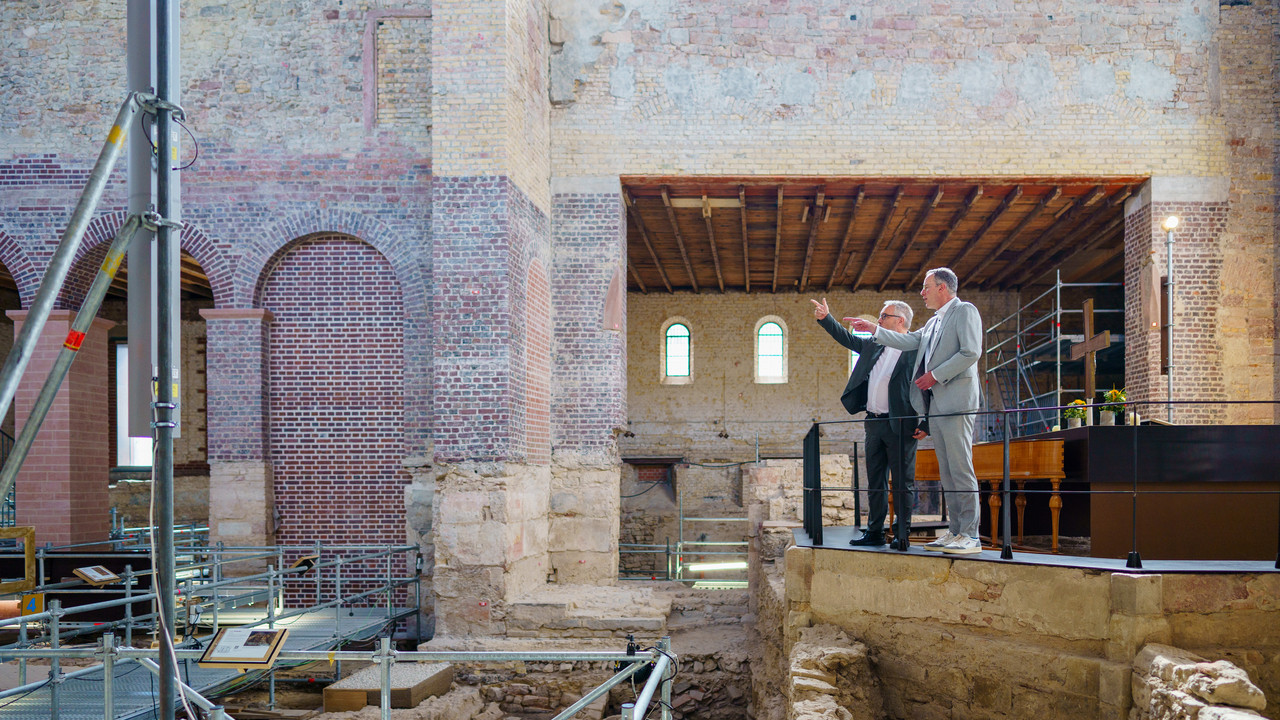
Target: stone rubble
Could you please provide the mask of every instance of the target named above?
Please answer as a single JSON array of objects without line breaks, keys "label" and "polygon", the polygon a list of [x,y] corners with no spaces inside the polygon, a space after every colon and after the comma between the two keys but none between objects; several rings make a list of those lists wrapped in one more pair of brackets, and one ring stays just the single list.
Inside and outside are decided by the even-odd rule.
[{"label": "stone rubble", "polygon": [[1239,720],[1262,717],[1257,711],[1266,709],[1266,698],[1244,670],[1226,660],[1211,662],[1194,653],[1162,644],[1148,644],[1138,654],[1133,664],[1132,691],[1133,706],[1128,720]]}]

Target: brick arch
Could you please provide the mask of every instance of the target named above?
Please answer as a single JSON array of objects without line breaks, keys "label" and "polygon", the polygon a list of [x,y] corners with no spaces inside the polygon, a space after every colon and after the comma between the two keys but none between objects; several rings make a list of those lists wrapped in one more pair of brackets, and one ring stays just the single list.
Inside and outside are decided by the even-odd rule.
[{"label": "brick arch", "polygon": [[13,279],[17,287],[22,308],[27,308],[33,300],[39,286],[40,278],[29,256],[19,242],[11,236],[0,229],[0,261]]},{"label": "brick arch", "polygon": [[420,275],[410,249],[391,229],[379,220],[370,216],[343,210],[315,209],[285,217],[266,230],[247,247],[241,258],[235,277],[237,305],[244,307],[258,307],[269,264],[280,255],[281,251],[298,239],[323,233],[334,233],[356,237],[372,246],[391,264],[405,296],[406,307],[423,307],[424,290]]},{"label": "brick arch", "polygon": [[[77,308],[87,293],[111,241],[128,216],[127,211],[114,211],[93,218],[88,225],[83,239],[73,261],[71,270],[56,303],[59,308]],[[215,307],[223,307],[231,300],[233,279],[228,259],[203,230],[187,221],[180,235],[180,248],[192,256],[200,265],[209,281],[214,297]]]},{"label": "brick arch", "polygon": [[425,456],[431,447],[433,393],[431,328],[428,310],[428,278],[420,269],[412,247],[387,226],[375,218],[349,211],[326,209],[309,211],[285,217],[265,231],[250,244],[239,261],[235,275],[235,292],[234,307],[261,308],[262,291],[271,266],[286,254],[288,248],[301,239],[322,234],[341,234],[360,239],[377,250],[393,269],[401,291],[405,315],[403,331],[405,363],[404,380],[404,434],[406,453],[410,456]]},{"label": "brick arch", "polygon": [[[273,317],[267,343],[269,446],[276,504],[282,522],[276,536],[282,544],[307,543],[316,540],[350,543],[394,543],[402,540],[405,517],[403,493],[409,477],[400,463],[406,449],[396,428],[396,411],[407,395],[403,376],[405,364],[403,327],[406,315],[402,292],[389,262],[375,247],[352,235],[320,232],[290,242],[267,262],[259,298]],[[338,265],[345,269],[345,282],[317,283],[315,278]],[[333,502],[342,497],[358,498],[358,502]]]}]

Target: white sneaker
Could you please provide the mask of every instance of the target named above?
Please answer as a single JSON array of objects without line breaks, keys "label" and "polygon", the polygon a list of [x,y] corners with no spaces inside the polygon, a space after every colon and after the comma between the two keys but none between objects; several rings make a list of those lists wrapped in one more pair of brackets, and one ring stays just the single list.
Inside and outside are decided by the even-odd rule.
[{"label": "white sneaker", "polygon": [[948,531],[947,533],[933,541],[923,545],[925,550],[934,551],[942,551],[945,546],[955,541],[959,536]]},{"label": "white sneaker", "polygon": [[981,541],[977,538],[972,538],[964,534],[960,534],[950,543],[941,548],[942,552],[950,554],[977,554],[982,552],[982,548]]}]

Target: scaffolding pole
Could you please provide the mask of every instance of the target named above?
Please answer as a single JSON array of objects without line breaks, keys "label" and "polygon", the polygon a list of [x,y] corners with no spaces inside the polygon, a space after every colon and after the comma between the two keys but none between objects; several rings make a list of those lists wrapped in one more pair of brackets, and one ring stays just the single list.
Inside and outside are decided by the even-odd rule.
[{"label": "scaffolding pole", "polygon": [[0,373],[0,418],[7,414],[21,379],[72,264],[90,220],[101,198],[114,165],[123,151],[129,126],[139,109],[139,93],[129,93],[120,108],[82,194],[50,262],[27,316]]}]

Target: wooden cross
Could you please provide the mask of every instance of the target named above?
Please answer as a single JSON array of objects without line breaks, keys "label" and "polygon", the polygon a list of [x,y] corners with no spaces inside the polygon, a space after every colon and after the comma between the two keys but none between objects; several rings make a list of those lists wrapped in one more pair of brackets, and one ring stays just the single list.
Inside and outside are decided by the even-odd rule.
[{"label": "wooden cross", "polygon": [[[1086,300],[1083,305],[1084,331],[1084,342],[1073,344],[1070,349],[1070,359],[1074,361],[1084,357],[1084,366],[1085,398],[1087,403],[1094,403],[1096,393],[1096,362],[1095,358],[1096,352],[1110,346],[1110,331],[1105,331],[1094,336],[1094,302],[1091,298]],[[1086,417],[1091,418],[1093,413],[1087,413]]]}]

